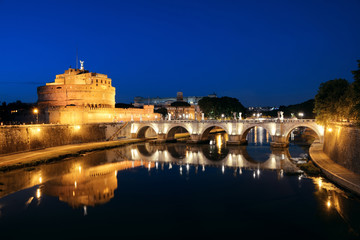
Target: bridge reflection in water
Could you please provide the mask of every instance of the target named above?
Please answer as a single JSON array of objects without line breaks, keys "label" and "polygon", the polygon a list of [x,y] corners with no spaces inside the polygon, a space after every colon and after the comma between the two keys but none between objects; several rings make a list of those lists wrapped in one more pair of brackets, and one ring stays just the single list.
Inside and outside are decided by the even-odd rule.
[{"label": "bridge reflection in water", "polygon": [[178,168],[179,174],[188,173],[193,166],[196,171],[205,171],[208,166],[217,167],[223,171],[232,171],[236,174],[241,174],[243,169],[253,170],[254,176],[259,177],[260,172],[265,169],[277,171],[279,177],[288,172],[294,173],[300,170],[289,159],[289,153],[287,149],[272,151],[267,160],[260,162],[252,158],[248,153],[246,147],[225,147],[220,142],[215,145],[201,145],[189,146],[180,143],[161,145],[152,145],[144,143],[105,151],[97,152],[60,162],[47,165],[43,165],[33,168],[10,171],[0,175],[0,198],[21,190],[37,186],[33,199],[27,199],[28,203],[36,199],[40,200],[43,194],[58,197],[60,201],[67,202],[71,207],[92,206],[105,203],[114,197],[114,191],[118,188],[117,174],[123,170],[141,167],[161,169],[162,168]]},{"label": "bridge reflection in water", "polygon": [[[292,163],[288,149],[272,149],[267,158],[260,161],[249,154],[247,147],[231,146],[225,146],[226,135],[214,135],[215,144],[209,145],[187,145],[182,143],[159,145],[152,145],[145,143],[93,153],[80,157],[61,162],[40,166],[35,168],[11,171],[0,175],[0,205],[5,208],[13,202],[1,201],[8,195],[24,189],[33,189],[33,193],[21,202],[26,205],[36,202],[40,205],[43,195],[53,196],[75,208],[82,208],[85,215],[87,214],[87,207],[105,204],[115,197],[115,191],[121,181],[118,177],[125,170],[131,171],[137,168],[146,168],[152,175],[152,171],[170,171],[174,174],[189,176],[206,172],[209,167],[217,167],[220,173],[227,174],[229,173],[238,176],[245,173],[252,178],[261,178],[261,171],[275,171],[279,180],[289,173],[294,173],[299,171],[296,165]],[[326,211],[336,211],[351,226],[358,222],[359,217],[354,217],[353,210],[346,207],[349,201],[340,190],[320,179],[314,179],[315,184],[318,185],[314,195]],[[253,141],[253,144],[260,144],[267,140],[265,134],[262,142]],[[301,176],[298,176],[299,184],[301,184]]]}]

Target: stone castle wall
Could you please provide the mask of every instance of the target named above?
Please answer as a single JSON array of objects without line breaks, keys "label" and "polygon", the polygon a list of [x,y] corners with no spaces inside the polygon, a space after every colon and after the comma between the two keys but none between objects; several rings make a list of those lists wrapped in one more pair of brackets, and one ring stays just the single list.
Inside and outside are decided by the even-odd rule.
[{"label": "stone castle wall", "polygon": [[53,107],[48,109],[45,114],[45,123],[56,124],[68,124],[91,123],[112,123],[132,121],[138,121],[142,120],[147,121],[155,121],[161,119],[161,114],[154,113],[154,106],[150,105],[146,105],[143,109],[137,108],[130,108],[126,109],[120,108],[91,108],[79,106]]},{"label": "stone castle wall", "polygon": [[330,124],[325,131],[324,147],[324,151],[332,160],[350,170],[356,173],[360,173],[360,149],[359,145],[360,141],[360,129],[354,126],[347,125],[343,124]]},{"label": "stone castle wall", "polygon": [[[107,124],[93,124],[71,125],[38,125],[3,126],[0,127],[0,154],[5,154],[35,150],[49,147],[53,147],[62,145],[71,144],[100,141],[104,141],[112,134],[107,129]],[[114,130],[110,129],[110,131],[115,132],[116,127]]]}]

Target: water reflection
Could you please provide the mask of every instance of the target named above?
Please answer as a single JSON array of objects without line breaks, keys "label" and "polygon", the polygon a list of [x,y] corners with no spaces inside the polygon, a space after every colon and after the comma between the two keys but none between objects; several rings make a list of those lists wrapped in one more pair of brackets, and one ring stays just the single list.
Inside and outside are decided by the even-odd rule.
[{"label": "water reflection", "polygon": [[163,145],[152,145],[144,143],[116,149],[89,154],[89,155],[53,164],[40,166],[35,168],[11,171],[0,175],[0,181],[1,185],[0,197],[6,196],[17,191],[35,186],[40,186],[36,192],[34,197],[40,199],[42,194],[58,197],[62,201],[67,202],[71,207],[92,206],[105,203],[114,197],[114,190],[117,189],[117,174],[123,170],[140,167],[147,167],[149,171],[153,168],[159,169],[159,163],[163,171],[164,168],[172,169],[174,165],[179,165],[179,174],[183,174],[184,171],[189,172],[190,168],[195,166],[196,170],[200,167],[203,172],[207,166],[212,166],[219,167],[223,173],[229,168],[233,169],[234,173],[242,173],[242,169],[253,169],[256,176],[260,176],[260,170],[266,169],[278,171],[279,177],[283,172],[288,173],[298,172],[299,170],[289,159],[289,154],[287,150],[277,150],[272,152],[266,161],[262,162],[258,162],[249,155],[246,147],[225,147],[220,144],[215,147],[212,145],[197,145],[189,146],[180,143]]},{"label": "water reflection", "polygon": [[333,184],[327,181],[321,177],[311,178],[318,189],[315,193],[315,197],[316,197],[321,208],[326,209],[330,214],[334,214],[339,215],[348,226],[350,234],[358,237],[360,236],[359,232],[360,220],[359,218],[360,214],[360,209],[355,205],[359,203],[359,200],[350,194],[345,192],[337,187]]},{"label": "water reflection", "polygon": [[[290,175],[299,171],[296,165],[291,161],[288,149],[272,149],[268,148],[269,154],[264,155],[264,160],[260,160],[255,156],[251,156],[247,151],[252,147],[226,146],[226,139],[224,135],[214,135],[215,144],[197,145],[188,145],[179,143],[162,145],[152,145],[145,143],[109,150],[94,153],[60,162],[28,169],[16,170],[0,174],[0,215],[10,205],[15,203],[8,200],[8,196],[23,189],[32,189],[31,194],[18,201],[27,206],[35,203],[40,204],[45,196],[52,196],[74,208],[80,209],[87,216],[90,207],[107,203],[115,197],[115,190],[119,188],[119,175],[125,174],[124,170],[136,171],[140,168],[145,170],[145,174],[151,175],[155,172],[173,173],[182,178],[190,177],[194,174],[204,174],[216,167],[220,175],[249,176],[250,180],[259,184],[261,179],[269,179],[266,172],[273,172],[282,183],[286,173]],[[320,209],[331,214],[337,214],[349,225],[349,229],[356,235],[360,221],[358,216],[360,216],[358,202],[321,178],[315,178],[314,183],[315,188],[314,194]],[[266,132],[262,132],[263,138],[257,137],[257,143],[263,143],[267,141]],[[304,175],[299,175],[294,177],[300,188]],[[284,189],[292,185],[286,183]]]}]

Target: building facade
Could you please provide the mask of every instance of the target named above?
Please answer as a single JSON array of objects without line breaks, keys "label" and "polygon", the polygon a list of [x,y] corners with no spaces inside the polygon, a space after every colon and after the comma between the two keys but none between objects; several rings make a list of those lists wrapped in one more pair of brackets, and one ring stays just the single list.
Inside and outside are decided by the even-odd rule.
[{"label": "building facade", "polygon": [[112,85],[112,81],[106,74],[93,73],[83,69],[76,69],[70,68],[62,74],[57,75],[54,82],[48,83],[44,86],[38,87],[38,106],[44,115],[44,123],[74,124],[110,122],[149,120],[159,120],[162,116],[154,112],[154,106],[150,105],[144,105],[143,108],[115,108],[115,89]]},{"label": "building facade", "polygon": [[104,74],[92,73],[86,70],[75,69],[69,68],[65,73],[57,75],[54,82],[48,83],[44,86],[38,87],[37,91],[38,93],[38,107],[49,106],[81,106],[95,108],[115,108],[115,88],[111,85],[113,81]]},{"label": "building facade", "polygon": [[[171,105],[172,102],[178,101],[179,96],[181,95],[183,101],[187,102],[191,105],[198,105],[198,101],[202,99],[205,96],[195,96],[183,97],[183,93],[182,92],[178,92],[176,97],[162,98],[158,97],[154,98],[145,98],[138,96],[134,98],[134,106],[137,107],[149,104],[151,105],[155,105],[155,107],[165,107]],[[215,93],[207,96],[208,97],[217,97]]]}]

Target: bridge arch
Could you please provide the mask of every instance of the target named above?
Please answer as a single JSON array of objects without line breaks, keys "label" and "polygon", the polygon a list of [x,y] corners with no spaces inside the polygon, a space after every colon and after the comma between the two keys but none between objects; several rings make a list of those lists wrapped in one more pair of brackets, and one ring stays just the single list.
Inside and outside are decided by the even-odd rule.
[{"label": "bridge arch", "polygon": [[321,143],[322,141],[323,143],[323,133],[320,126],[313,124],[299,123],[289,126],[286,130],[285,128],[284,135],[285,139],[288,143],[290,135],[293,130],[297,128],[302,127],[308,128],[315,132],[317,136]]},{"label": "bridge arch", "polygon": [[174,139],[176,132],[181,129],[185,129],[190,135],[191,133],[191,132],[189,128],[186,125],[178,124],[177,125],[171,126],[171,129],[170,127],[166,134],[166,139]]},{"label": "bridge arch", "polygon": [[156,128],[152,127],[154,126],[148,125],[143,125],[145,126],[141,126],[138,130],[136,134],[136,137],[139,138],[144,138],[146,137],[146,133],[150,128],[155,134],[157,133]]},{"label": "bridge arch", "polygon": [[274,137],[273,136],[272,132],[273,133],[272,129],[268,126],[264,124],[265,125],[260,125],[256,124],[254,125],[246,126],[245,129],[241,135],[240,139],[242,140],[240,141],[246,141],[247,136],[249,132],[253,129],[255,129],[255,127],[260,127],[266,130],[270,137]]},{"label": "bridge arch", "polygon": [[219,124],[212,124],[210,125],[209,125],[205,127],[204,128],[201,132],[200,135],[200,139],[203,140],[208,140],[211,129],[212,130],[217,127],[223,129],[228,135],[229,133],[229,132],[227,128],[226,127]]}]

